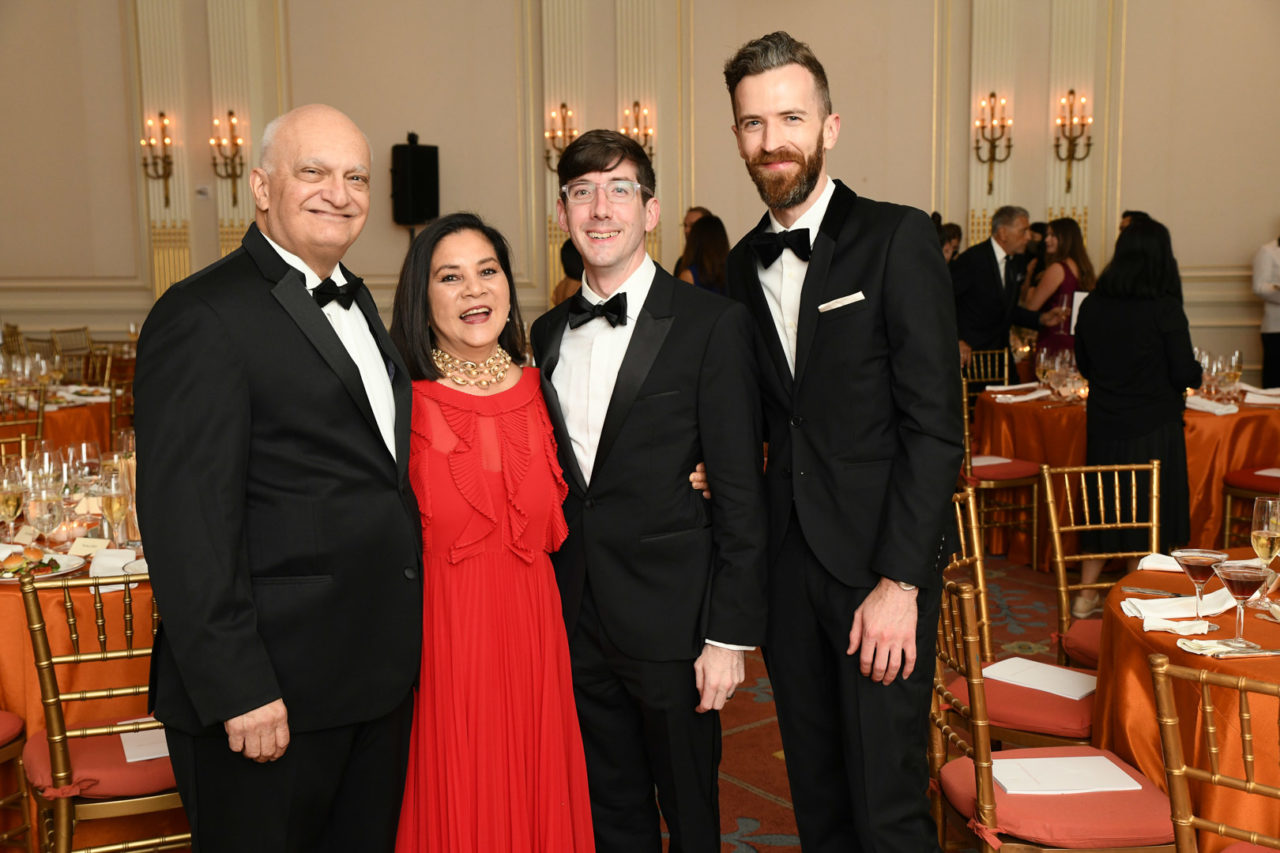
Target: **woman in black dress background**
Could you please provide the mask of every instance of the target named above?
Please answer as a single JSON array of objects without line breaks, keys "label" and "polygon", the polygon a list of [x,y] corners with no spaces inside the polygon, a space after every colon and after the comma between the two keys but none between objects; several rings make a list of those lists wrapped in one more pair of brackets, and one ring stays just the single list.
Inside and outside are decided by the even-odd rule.
[{"label": "woman in black dress background", "polygon": [[[1092,465],[1143,463],[1151,459],[1160,459],[1160,547],[1163,552],[1186,542],[1190,535],[1189,498],[1183,418],[1185,389],[1199,387],[1202,371],[1193,354],[1187,319],[1178,298],[1180,281],[1168,231],[1161,223],[1151,219],[1135,221],[1117,238],[1114,256],[1099,278],[1094,292],[1081,304],[1075,332],[1075,348],[1078,370],[1089,380],[1086,463]],[[1137,550],[1146,548],[1146,534],[1141,531],[1105,531],[1082,537],[1082,547],[1089,551]],[[1101,606],[1097,591],[1087,590],[1072,605],[1076,617],[1087,616]],[[1095,583],[1101,571],[1102,560],[1082,562],[1082,583]],[[1139,518],[1146,518],[1142,510],[1149,498],[1144,487],[1138,496]]]}]

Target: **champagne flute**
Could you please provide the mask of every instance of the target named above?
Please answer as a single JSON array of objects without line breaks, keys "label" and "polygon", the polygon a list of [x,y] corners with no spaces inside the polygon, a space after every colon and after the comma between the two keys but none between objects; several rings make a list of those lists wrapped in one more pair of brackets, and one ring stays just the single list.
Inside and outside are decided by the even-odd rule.
[{"label": "champagne flute", "polygon": [[25,505],[25,513],[28,521],[45,539],[46,548],[51,548],[50,535],[61,525],[63,518],[63,505],[60,485],[56,486],[46,482],[37,481],[32,488]]},{"label": "champagne flute", "polygon": [[1233,649],[1259,649],[1259,644],[1243,639],[1244,610],[1244,602],[1258,591],[1267,580],[1268,570],[1256,560],[1230,560],[1216,563],[1213,569],[1236,602],[1236,629],[1234,638],[1222,642]]},{"label": "champagne flute", "polygon": [[1271,603],[1268,595],[1275,582],[1276,573],[1270,570],[1271,563],[1280,550],[1280,498],[1255,498],[1251,531],[1251,542],[1255,552],[1269,572],[1269,579],[1260,596],[1255,600],[1248,602],[1247,607],[1268,611]]},{"label": "champagne flute", "polygon": [[1043,387],[1048,385],[1048,375],[1051,369],[1054,355],[1048,349],[1041,349],[1036,352],[1035,370],[1037,379]]},{"label": "champagne flute", "polygon": [[1199,549],[1177,549],[1170,553],[1193,584],[1195,592],[1196,619],[1202,618],[1202,593],[1204,585],[1214,574],[1214,565],[1229,559],[1225,552]]},{"label": "champagne flute", "polygon": [[22,468],[19,464],[7,461],[0,465],[0,519],[5,522],[9,530],[8,540],[12,540],[15,534],[14,523],[17,517],[22,511],[25,493],[25,480]]},{"label": "champagne flute", "polygon": [[123,523],[128,509],[128,492],[125,480],[125,473],[118,468],[114,468],[102,472],[99,482],[99,492],[103,516],[110,524],[111,539],[114,546],[121,547],[125,544]]}]

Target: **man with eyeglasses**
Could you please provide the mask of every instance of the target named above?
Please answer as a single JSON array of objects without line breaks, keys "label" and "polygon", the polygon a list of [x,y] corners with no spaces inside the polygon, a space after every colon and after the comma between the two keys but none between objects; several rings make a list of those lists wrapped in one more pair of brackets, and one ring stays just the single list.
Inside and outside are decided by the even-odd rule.
[{"label": "man with eyeglasses", "polygon": [[[575,695],[585,747],[597,851],[662,851],[658,806],[671,834],[670,851],[720,851],[717,770],[720,758],[719,711],[744,678],[744,653],[761,642],[764,628],[765,514],[761,465],[761,416],[749,313],[740,305],[678,282],[647,255],[644,238],[657,226],[660,210],[652,165],[638,143],[614,131],[592,130],[570,143],[559,163],[558,220],[584,258],[584,285],[578,293],[537,320],[531,337],[569,491],[563,505],[570,534],[554,559],[569,639]],[[689,472],[703,459],[714,481],[709,502],[689,487]]]}]

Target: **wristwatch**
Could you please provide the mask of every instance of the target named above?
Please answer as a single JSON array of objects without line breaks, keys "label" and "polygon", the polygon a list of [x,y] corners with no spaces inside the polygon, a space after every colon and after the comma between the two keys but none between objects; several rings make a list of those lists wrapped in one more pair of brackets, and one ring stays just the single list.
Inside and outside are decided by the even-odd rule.
[{"label": "wristwatch", "polygon": [[917,586],[913,584],[902,581],[894,581],[903,591],[913,591],[917,590]]}]

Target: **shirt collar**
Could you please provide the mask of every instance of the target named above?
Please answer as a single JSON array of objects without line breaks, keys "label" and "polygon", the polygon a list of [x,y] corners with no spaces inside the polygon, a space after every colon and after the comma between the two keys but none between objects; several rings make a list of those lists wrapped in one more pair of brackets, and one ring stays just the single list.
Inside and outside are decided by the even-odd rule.
[{"label": "shirt collar", "polygon": [[770,222],[769,230],[775,233],[788,230],[809,229],[811,245],[819,229],[834,194],[835,182],[828,176],[823,190],[813,205],[788,228],[783,227],[770,210],[768,214]]},{"label": "shirt collar", "polygon": [[[286,263],[303,274],[307,291],[311,291],[321,283],[322,279],[299,257],[285,249],[263,233],[262,236]],[[340,265],[336,265],[329,277],[338,285],[347,284]]]},{"label": "shirt collar", "polygon": [[1008,255],[1008,254],[993,237],[989,239],[994,251],[997,263],[999,266],[1003,266],[1003,261]]},{"label": "shirt collar", "polygon": [[[646,253],[640,265],[617,289],[611,296],[620,293],[627,293],[627,316],[630,321],[636,320],[651,287],[656,271],[656,265]],[[588,274],[584,272],[583,283],[580,291],[590,304],[600,304],[607,301],[590,288],[587,280]]]}]

